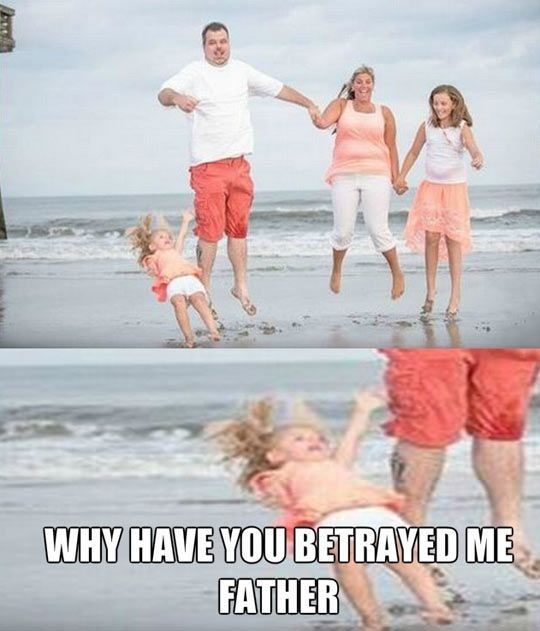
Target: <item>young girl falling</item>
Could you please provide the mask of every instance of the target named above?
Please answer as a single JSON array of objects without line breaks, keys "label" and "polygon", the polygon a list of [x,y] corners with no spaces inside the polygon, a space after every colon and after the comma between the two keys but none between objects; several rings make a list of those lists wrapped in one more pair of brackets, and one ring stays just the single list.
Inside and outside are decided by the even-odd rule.
[{"label": "young girl falling", "polygon": [[451,293],[445,316],[450,321],[457,317],[461,295],[461,281],[462,253],[471,250],[470,213],[464,162],[463,158],[465,148],[469,153],[475,170],[483,167],[483,157],[475,141],[471,130],[472,120],[461,92],[451,85],[440,85],[431,92],[429,99],[431,113],[429,119],[420,125],[413,143],[403,163],[401,171],[395,184],[396,191],[402,195],[408,188],[405,178],[414,164],[424,144],[426,144],[425,178],[421,183],[416,193],[405,230],[406,243],[411,249],[425,252],[427,291],[421,314],[426,318],[432,312],[436,293],[436,273],[439,259],[448,259],[451,281]]},{"label": "young girl falling", "polygon": [[[242,487],[251,491],[260,501],[284,512],[279,524],[286,527],[289,533],[295,526],[328,527],[387,527],[410,526],[398,515],[404,497],[392,490],[372,484],[356,475],[353,470],[358,444],[367,429],[370,412],[381,405],[381,399],[368,391],[358,396],[346,431],[336,449],[332,449],[307,408],[298,409],[291,423],[279,428],[274,427],[272,406],[265,400],[251,407],[244,418],[210,424],[206,434],[218,442],[226,459],[240,464],[241,470],[238,482]],[[361,617],[364,630],[377,631],[384,628],[383,617],[364,564],[358,564],[352,560],[346,563],[334,563],[334,570],[341,587]],[[429,568],[416,562],[386,564],[387,568],[394,572],[415,595],[424,608],[424,617],[431,622],[446,623],[453,621],[452,613],[441,599]]]},{"label": "young girl falling", "polygon": [[200,279],[202,270],[185,259],[182,255],[190,221],[194,219],[194,215],[189,211],[184,211],[182,218],[182,223],[175,241],[169,227],[162,220],[159,228],[153,230],[153,216],[149,214],[142,218],[137,226],[128,229],[126,233],[134,250],[138,251],[138,263],[155,279],[151,289],[156,293],[158,300],[164,302],[168,300],[173,306],[177,321],[184,336],[186,346],[192,348],[196,345],[188,314],[188,308],[191,304],[198,313],[206,326],[211,341],[219,341],[220,337],[215,320],[209,306],[205,289]]}]

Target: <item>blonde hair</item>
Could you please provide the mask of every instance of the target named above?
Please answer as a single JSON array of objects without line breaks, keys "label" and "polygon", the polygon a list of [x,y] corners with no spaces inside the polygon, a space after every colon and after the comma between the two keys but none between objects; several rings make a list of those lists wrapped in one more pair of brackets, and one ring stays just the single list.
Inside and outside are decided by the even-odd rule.
[{"label": "blonde hair", "polygon": [[373,68],[366,65],[362,65],[357,68],[354,71],[348,82],[344,83],[341,89],[338,94],[338,98],[341,98],[344,94],[347,100],[351,100],[355,98],[353,86],[355,80],[358,75],[363,74],[368,74],[371,78],[374,84],[375,82],[375,76]]},{"label": "blonde hair", "polygon": [[[145,258],[152,254],[151,245],[153,237],[159,232],[164,231],[168,233],[172,236],[172,231],[168,223],[163,216],[150,213],[141,217],[138,224],[129,228],[125,231],[125,235],[131,244],[132,250],[138,251],[138,262],[141,266]],[[154,222],[157,225],[154,227]]]},{"label": "blonde hair", "polygon": [[455,86],[443,84],[438,86],[432,90],[429,99],[429,103],[431,112],[430,121],[431,125],[435,127],[440,127],[440,122],[434,108],[434,98],[437,94],[446,93],[454,105],[451,115],[451,126],[456,127],[460,125],[463,120],[471,128],[473,124],[472,118],[465,103],[464,98],[459,90]]},{"label": "blonde hair", "polygon": [[293,417],[290,424],[280,427],[275,426],[275,407],[272,401],[268,399],[263,399],[247,406],[243,414],[235,419],[215,422],[208,425],[205,431],[206,438],[215,442],[222,453],[222,461],[226,463],[236,463],[240,465],[240,472],[237,478],[237,482],[244,490],[250,490],[249,483],[253,476],[261,472],[277,468],[268,459],[267,455],[270,450],[275,447],[280,437],[292,427],[307,427],[317,431],[321,431],[318,419],[311,409],[302,402],[296,402],[293,411]]}]

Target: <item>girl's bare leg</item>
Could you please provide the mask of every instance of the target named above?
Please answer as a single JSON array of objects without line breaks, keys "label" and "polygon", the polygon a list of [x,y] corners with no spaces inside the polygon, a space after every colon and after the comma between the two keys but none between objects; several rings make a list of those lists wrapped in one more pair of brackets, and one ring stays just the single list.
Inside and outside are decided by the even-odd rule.
[{"label": "girl's bare leg", "polygon": [[442,234],[430,231],[425,231],[425,255],[426,277],[426,285],[427,289],[426,296],[426,302],[434,300],[436,292],[436,279],[439,256],[439,244]]},{"label": "girl's bare leg", "polygon": [[361,617],[363,625],[362,628],[371,631],[382,631],[384,628],[383,617],[374,593],[372,585],[367,574],[366,567],[351,560],[347,563],[333,563],[333,570],[340,587],[345,593],[348,599],[351,604]]},{"label": "girl's bare leg", "polygon": [[206,326],[210,337],[214,341],[219,341],[220,337],[215,320],[213,316],[212,311],[203,292],[198,292],[190,295],[190,302],[198,313]]},{"label": "girl's bare leg", "polygon": [[392,300],[396,300],[402,296],[405,290],[405,279],[399,263],[396,247],[382,253],[386,260],[390,268],[392,276],[392,287],[391,296]]},{"label": "girl's bare leg", "polygon": [[332,292],[336,294],[340,292],[341,285],[342,269],[342,263],[348,249],[339,250],[333,249],[333,265],[331,277],[330,282],[330,288]]},{"label": "girl's bare leg", "polygon": [[451,293],[450,300],[448,305],[447,312],[454,314],[458,311],[461,297],[461,283],[462,261],[462,253],[461,244],[458,242],[445,236],[449,259],[449,267],[451,279]]},{"label": "girl's bare leg", "polygon": [[411,563],[389,563],[385,565],[397,575],[403,582],[416,596],[425,609],[424,617],[435,623],[449,623],[453,621],[453,615],[450,609],[442,600],[438,589],[430,571],[426,566],[415,561]]},{"label": "girl's bare leg", "polygon": [[186,298],[182,295],[177,294],[171,298],[171,303],[173,306],[176,318],[179,326],[185,338],[186,346],[193,348],[195,344],[194,335],[190,323],[187,311],[188,304]]}]

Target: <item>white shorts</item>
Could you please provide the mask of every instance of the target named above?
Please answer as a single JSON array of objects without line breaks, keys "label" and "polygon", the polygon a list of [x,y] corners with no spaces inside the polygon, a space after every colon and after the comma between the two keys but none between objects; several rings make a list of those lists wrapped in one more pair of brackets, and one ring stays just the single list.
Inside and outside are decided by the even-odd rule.
[{"label": "white shorts", "polygon": [[376,506],[376,507],[355,508],[342,510],[331,513],[317,523],[317,527],[369,527],[376,530],[382,527],[396,527],[400,526],[407,527],[411,526],[406,522],[396,513],[388,508]]},{"label": "white shorts", "polygon": [[332,247],[336,250],[344,250],[349,248],[353,239],[358,209],[361,206],[366,227],[377,251],[384,252],[391,250],[397,245],[388,225],[388,216],[392,190],[391,183],[388,177],[383,175],[364,175],[352,173],[334,175],[332,182],[332,201],[334,220],[333,230],[330,239]]},{"label": "white shorts", "polygon": [[190,275],[177,277],[170,281],[167,286],[167,300],[170,300],[173,296],[181,294],[187,298],[196,293],[201,292],[206,296],[206,291],[204,286],[200,280],[196,276]]}]

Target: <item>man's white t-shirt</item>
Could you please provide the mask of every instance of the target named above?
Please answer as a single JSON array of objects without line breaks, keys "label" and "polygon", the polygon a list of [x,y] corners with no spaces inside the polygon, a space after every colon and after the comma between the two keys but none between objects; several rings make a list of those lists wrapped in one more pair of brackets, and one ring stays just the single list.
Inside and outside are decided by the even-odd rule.
[{"label": "man's white t-shirt", "polygon": [[204,59],[189,64],[163,84],[161,89],[169,88],[181,94],[191,96],[200,101],[193,112],[187,115],[190,123],[190,140],[191,166],[252,153],[253,149],[253,131],[248,104],[249,96],[277,96],[283,87],[283,83],[258,71],[242,61],[231,59],[223,66],[213,66]]}]

